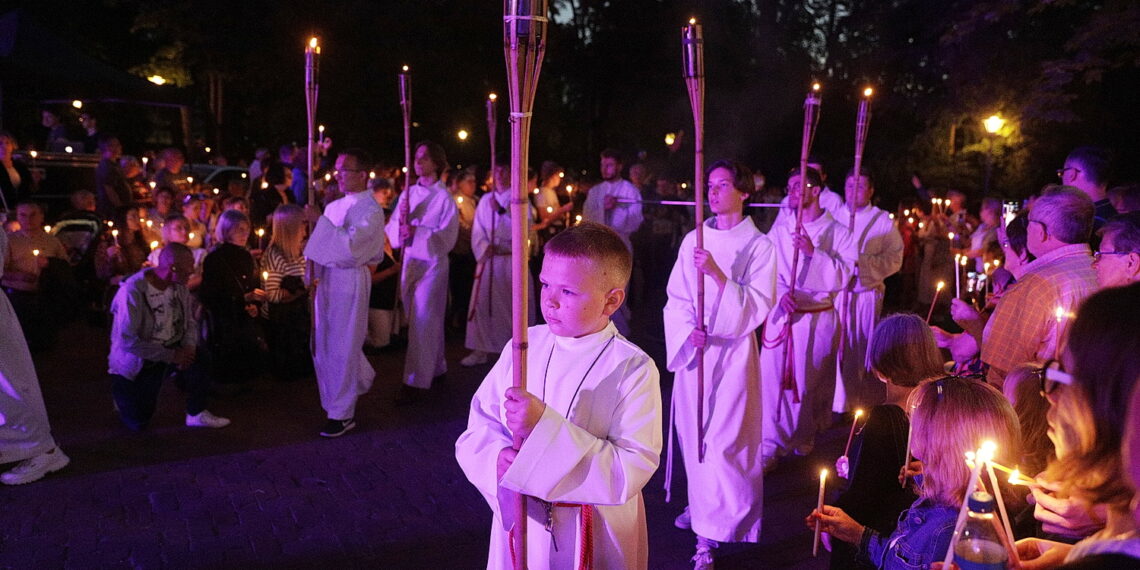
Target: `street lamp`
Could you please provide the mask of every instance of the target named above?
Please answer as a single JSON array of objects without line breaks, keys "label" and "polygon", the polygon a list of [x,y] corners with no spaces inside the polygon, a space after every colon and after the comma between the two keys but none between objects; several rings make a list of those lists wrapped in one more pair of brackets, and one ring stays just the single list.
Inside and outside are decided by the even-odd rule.
[{"label": "street lamp", "polygon": [[984,127],[986,131],[990,136],[988,143],[988,148],[986,166],[984,189],[984,194],[988,196],[990,192],[991,181],[994,162],[994,153],[995,139],[1007,121],[995,113],[982,121]]}]

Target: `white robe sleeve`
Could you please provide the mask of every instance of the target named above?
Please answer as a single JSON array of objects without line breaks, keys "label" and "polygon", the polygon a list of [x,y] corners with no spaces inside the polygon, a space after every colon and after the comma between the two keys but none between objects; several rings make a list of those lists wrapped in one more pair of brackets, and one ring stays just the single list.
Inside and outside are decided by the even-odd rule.
[{"label": "white robe sleeve", "polygon": [[662,442],[661,400],[658,372],[650,359],[642,354],[639,360],[626,363],[620,369],[623,397],[613,412],[610,431],[604,438],[600,438],[567,420],[549,405],[501,481],[502,487],[547,501],[602,505],[623,505],[638,495],[658,467]]},{"label": "white robe sleeve", "polygon": [[510,385],[511,353],[508,347],[501,355],[472,398],[467,428],[456,441],[456,458],[466,477],[480,492],[493,511],[498,509],[497,496],[498,489],[497,470],[498,453],[504,448],[512,446],[512,437],[501,419],[502,415],[501,404],[506,388]]},{"label": "white robe sleeve", "polygon": [[403,245],[399,231],[403,214],[403,209],[402,205],[407,198],[407,192],[401,192],[397,199],[397,203],[392,216],[388,221],[384,231],[387,239],[393,248],[401,248]]},{"label": "white robe sleeve", "polygon": [[350,212],[343,227],[336,226],[327,218],[323,216],[319,219],[305,248],[305,257],[317,264],[328,267],[349,268],[363,266],[376,256],[376,252],[384,248],[385,231],[383,210],[376,207],[363,216],[352,216],[354,212]]},{"label": "white robe sleeve", "polygon": [[[806,289],[816,291],[840,291],[851,277],[853,268],[848,260],[855,258],[855,252],[849,232],[839,224],[833,222],[829,244],[821,239],[821,243],[815,245],[814,255],[802,264],[799,285]],[[821,238],[828,239],[824,234]]]},{"label": "white robe sleeve", "polygon": [[611,219],[613,229],[623,236],[628,236],[637,231],[643,221],[642,205],[638,202],[641,198],[640,194],[631,183],[624,181],[618,184],[613,194],[616,198],[636,201],[632,203],[618,203],[612,211]]},{"label": "white robe sleeve", "polygon": [[880,216],[862,248],[858,260],[858,270],[861,282],[868,286],[878,286],[888,277],[901,269],[904,250],[904,245],[900,234],[886,216]]},{"label": "white robe sleeve", "polygon": [[[729,275],[724,288],[714,297],[715,301],[708,305],[712,309],[709,313],[708,334],[714,337],[737,339],[751,334],[763,324],[774,302],[777,265],[770,240],[760,234],[747,247],[750,251],[750,259],[746,271],[740,276]],[[714,287],[706,287],[706,296],[710,290],[716,291]]]},{"label": "white robe sleeve", "polygon": [[695,244],[694,233],[689,233],[683,241],[667,284],[667,302],[663,312],[666,347],[666,368],[673,372],[687,367],[695,357],[697,351],[688,341],[690,335],[697,326],[695,311],[696,272],[693,260]]},{"label": "white robe sleeve", "polygon": [[[493,196],[485,196],[476,207],[472,229],[471,238],[473,254],[476,260],[482,261],[494,242],[492,232],[492,225],[495,214],[493,204],[494,200]],[[497,227],[493,229],[498,231]]]}]

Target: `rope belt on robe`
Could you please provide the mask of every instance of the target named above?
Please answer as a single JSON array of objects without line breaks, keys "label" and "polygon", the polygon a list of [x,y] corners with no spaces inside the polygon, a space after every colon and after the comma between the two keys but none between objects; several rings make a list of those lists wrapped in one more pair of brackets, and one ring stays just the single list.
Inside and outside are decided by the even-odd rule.
[{"label": "rope belt on robe", "polygon": [[[548,509],[555,507],[576,508],[580,510],[579,538],[580,550],[579,560],[577,566],[578,570],[593,570],[593,517],[595,506],[591,504],[566,503],[560,502],[551,503],[532,497],[527,497],[541,504]],[[512,527],[508,537],[508,541],[512,563],[516,560],[516,554],[513,547],[513,535],[516,530]],[[553,524],[551,520],[548,524]]]},{"label": "rope belt on robe", "polygon": [[[794,371],[795,355],[793,336],[791,335],[792,315],[797,314],[806,314],[826,312],[835,308],[833,304],[829,303],[825,306],[798,310],[788,315],[787,323],[783,326],[779,335],[774,339],[768,339],[764,333],[761,334],[761,342],[764,349],[773,349],[786,342],[787,348],[783,374],[780,387],[780,404],[786,404],[786,391],[792,391],[792,403],[801,404],[801,396],[795,381]],[[777,405],[777,421],[781,420],[783,405]]]}]

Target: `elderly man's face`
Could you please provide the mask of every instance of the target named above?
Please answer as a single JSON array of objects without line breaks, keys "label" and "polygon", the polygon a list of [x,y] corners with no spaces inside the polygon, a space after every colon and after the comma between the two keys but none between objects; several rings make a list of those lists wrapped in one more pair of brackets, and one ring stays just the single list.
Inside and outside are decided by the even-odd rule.
[{"label": "elderly man's face", "polygon": [[1117,247],[1114,233],[1110,233],[1105,235],[1101,242],[1097,255],[1094,259],[1093,266],[1096,272],[1098,284],[1104,288],[1128,285],[1140,277],[1140,253],[1127,251]]}]

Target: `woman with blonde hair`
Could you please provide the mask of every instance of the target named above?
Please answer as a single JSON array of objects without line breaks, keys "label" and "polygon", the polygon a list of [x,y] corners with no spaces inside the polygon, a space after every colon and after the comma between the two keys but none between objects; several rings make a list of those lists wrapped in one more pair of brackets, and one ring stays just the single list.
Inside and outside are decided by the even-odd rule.
[{"label": "woman with blonde hair", "polygon": [[219,219],[217,230],[220,241],[206,257],[203,264],[203,278],[199,295],[206,310],[207,340],[212,356],[213,377],[222,382],[243,382],[257,373],[258,356],[262,351],[262,341],[255,319],[258,313],[258,305],[265,300],[265,293],[261,288],[253,257],[245,246],[250,234],[249,219],[239,211],[230,210],[222,213]]},{"label": "woman with blonde hair", "polygon": [[[918,497],[891,535],[886,536],[856,521],[840,508],[827,505],[808,516],[805,522],[811,527],[820,520],[822,530],[837,539],[858,546],[858,560],[885,569],[928,567],[943,558],[949,546],[960,506],[965,498],[970,471],[963,457],[964,450],[977,449],[984,441],[991,440],[997,444],[995,460],[1004,464],[1018,457],[1020,435],[1017,417],[1008,402],[997,389],[982,382],[956,377],[948,377],[920,384],[909,397],[907,405],[912,408],[912,453],[923,463],[921,483],[916,483]],[[1003,487],[1003,496],[1010,497],[1009,489]]]},{"label": "woman with blonde hair", "polygon": [[[916,496],[910,487],[900,485],[898,475],[906,462],[906,443],[910,422],[906,407],[907,399],[918,385],[944,376],[942,359],[930,327],[921,317],[913,314],[896,314],[884,318],[875,328],[868,344],[865,365],[872,375],[885,384],[886,402],[872,408],[866,417],[866,423],[852,442],[848,457],[836,462],[838,475],[849,479],[850,484],[834,504],[855,519],[885,536],[894,531],[900,514],[914,502]],[[866,566],[857,562],[855,548],[845,543],[836,543],[832,552],[831,567],[837,569]]]},{"label": "woman with blonde hair", "polygon": [[[1046,531],[1088,537],[1074,545],[1035,539],[1020,540],[1017,547],[1026,568],[1096,568],[1140,566],[1140,542],[1135,538],[1140,529],[1131,514],[1135,493],[1126,476],[1121,449],[1128,419],[1127,402],[1140,377],[1140,284],[1103,290],[1084,300],[1069,331],[1068,344],[1060,365],[1047,365],[1041,388],[1053,405],[1047,416],[1057,458],[1039,478],[1032,491],[1037,505],[1035,515]],[[1110,565],[1095,562],[1099,557],[1110,554],[1131,558],[1127,564]]]},{"label": "woman with blonde hair", "polygon": [[311,323],[307,289],[304,283],[306,264],[303,253],[306,236],[306,226],[303,208],[293,204],[284,204],[277,207],[271,215],[272,234],[267,248],[261,260],[266,301],[262,308],[264,317],[268,318],[267,339],[274,376],[280,380],[293,380],[308,376],[313,371],[309,343]]}]

